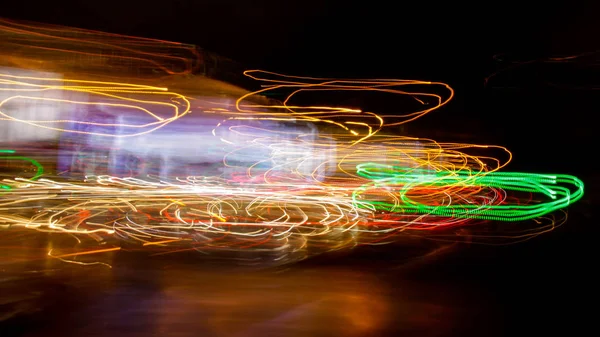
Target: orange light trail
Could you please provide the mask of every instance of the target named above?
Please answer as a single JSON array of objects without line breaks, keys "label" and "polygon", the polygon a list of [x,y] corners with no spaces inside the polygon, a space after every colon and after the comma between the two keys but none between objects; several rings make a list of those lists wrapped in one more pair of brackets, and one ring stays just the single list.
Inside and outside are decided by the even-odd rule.
[{"label": "orange light trail", "polygon": [[[431,139],[397,135],[398,128],[449,104],[455,92],[447,83],[413,80],[375,79],[343,79],[291,76],[259,70],[245,70],[244,75],[262,84],[262,89],[251,92],[237,90],[230,107],[190,85],[190,78],[200,84],[213,82],[193,75],[203,65],[199,52],[189,45],[53,26],[35,26],[0,19],[1,46],[10,47],[3,64],[10,68],[0,69],[0,122],[9,124],[8,131],[21,125],[37,132],[52,131],[56,139],[70,133],[90,138],[74,140],[78,165],[87,169],[112,160],[115,148],[127,148],[141,164],[121,175],[92,171],[84,176],[70,176],[56,170],[56,153],[49,151],[37,157],[47,168],[42,176],[30,177],[27,165],[3,167],[0,200],[0,225],[6,233],[23,229],[75,237],[82,248],[107,243],[116,247],[50,256],[60,258],[117,251],[123,243],[164,254],[181,251],[257,253],[279,263],[295,261],[328,251],[389,243],[406,236],[453,242],[464,237],[475,242],[495,244],[522,241],[548,231],[565,222],[562,211],[542,215],[530,221],[510,224],[492,231],[490,222],[471,216],[456,217],[449,209],[525,209],[545,202],[528,186],[496,185],[490,177],[499,176],[512,159],[512,153],[503,146],[437,142]],[[352,107],[300,104],[304,95],[327,94],[334,92],[396,95],[402,102],[391,112],[379,113]],[[204,167],[193,174],[172,174],[167,177],[137,173],[145,165],[153,167],[152,156],[165,153],[178,158],[168,163],[178,168],[207,157],[212,150],[217,158],[219,174],[206,174]],[[364,176],[365,163],[387,168],[385,180]],[[95,108],[114,120],[92,120],[86,113]],[[442,176],[445,183],[414,185],[414,181],[429,182]],[[543,194],[553,198],[553,190],[542,184]],[[53,107],[52,113],[36,113],[45,106]],[[274,94],[283,97],[279,102],[265,97]],[[202,128],[202,123],[210,123],[208,132]],[[186,125],[193,131],[179,131]],[[15,67],[30,73],[14,72]],[[569,198],[569,190],[559,190]],[[53,74],[34,74],[42,70]]]}]

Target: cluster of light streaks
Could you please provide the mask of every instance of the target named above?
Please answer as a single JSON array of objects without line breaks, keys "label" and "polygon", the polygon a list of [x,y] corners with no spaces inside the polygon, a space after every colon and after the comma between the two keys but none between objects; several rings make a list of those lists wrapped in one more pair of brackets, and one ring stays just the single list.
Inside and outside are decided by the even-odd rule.
[{"label": "cluster of light streaks", "polygon": [[75,74],[82,76],[109,77],[135,76],[138,81],[150,77],[159,77],[190,74],[201,65],[201,57],[197,49],[193,46],[175,42],[128,36],[68,27],[24,23],[0,18],[0,45],[5,57],[2,61],[5,65],[21,68]]},{"label": "cluster of light streaks", "polygon": [[[443,240],[457,240],[464,235],[479,242],[490,243],[521,241],[551,230],[565,219],[555,213],[583,197],[583,183],[575,177],[564,175],[513,173],[500,171],[512,160],[511,151],[500,146],[437,142],[433,140],[395,135],[397,128],[445,105],[452,99],[454,92],[446,83],[409,80],[376,79],[347,80],[290,76],[252,69],[244,74],[263,84],[263,89],[241,95],[232,107],[213,106],[191,94],[179,94],[162,87],[120,82],[135,74],[125,74],[108,82],[103,81],[0,74],[1,118],[5,123],[18,123],[59,132],[92,135],[104,139],[158,137],[155,131],[177,120],[186,120],[191,112],[215,122],[208,137],[218,140],[220,151],[226,151],[219,164],[222,174],[208,175],[201,171],[187,176],[158,177],[132,174],[121,176],[94,173],[83,178],[62,175],[53,168],[54,162],[45,158],[45,172],[37,161],[10,150],[3,150],[1,159],[34,165],[36,173],[22,176],[4,172],[0,197],[0,224],[8,230],[17,228],[75,236],[79,242],[90,241],[104,244],[96,253],[117,250],[125,241],[140,247],[160,248],[165,252],[192,250],[205,252],[226,251],[264,253],[272,261],[289,262],[326,251],[362,245],[393,242],[403,235]],[[378,113],[345,107],[296,104],[303,94],[325,94],[333,92],[365,92],[400,96],[408,99],[389,113]],[[69,106],[78,106],[68,118],[27,119],[18,117],[22,100],[44,101]],[[22,25],[2,22],[2,32],[13,34],[34,34],[44,43],[53,43],[52,32],[62,32],[60,40],[73,48],[82,41],[73,38],[63,39],[67,32],[57,28],[24,33]],[[195,146],[204,154],[214,150],[204,138],[193,138],[194,130],[181,135],[197,145],[171,141],[163,135],[159,142],[178,151]],[[130,52],[135,50],[120,44],[117,37],[102,37],[86,31],[78,35],[88,44]],[[86,119],[85,111],[92,107],[108,110],[117,117],[114,122]],[[143,52],[145,63],[156,65],[164,61],[157,53]],[[27,38],[19,42],[13,38],[9,43],[21,43],[31,48],[41,48]],[[283,95],[281,102],[265,99],[266,94]],[[52,256],[63,259],[82,253],[69,253]],[[133,116],[142,123],[131,124],[126,116]],[[71,128],[67,125],[84,125],[97,128]],[[168,75],[175,75],[174,71],[160,67]],[[146,40],[140,39],[137,46],[142,48]],[[492,229],[499,221],[504,227]],[[40,95],[48,92],[61,94]]]},{"label": "cluster of light streaks", "polygon": [[36,210],[35,216],[29,217],[3,215],[2,219],[14,225],[44,231],[78,234],[97,234],[110,235],[123,240],[134,240],[146,246],[168,244],[174,245],[189,244],[205,251],[218,248],[237,249],[252,247],[256,250],[266,250],[288,254],[306,248],[309,238],[314,237],[311,244],[315,245],[320,237],[332,241],[328,246],[332,248],[337,245],[345,246],[365,223],[364,211],[356,208],[352,201],[323,188],[299,188],[295,190],[282,189],[278,190],[266,186],[254,185],[251,188],[209,179],[179,181],[172,183],[147,181],[130,178],[118,179],[114,177],[91,177],[87,184],[60,183],[44,179],[36,181],[12,181],[7,183],[21,192],[4,198],[3,208]]},{"label": "cluster of light streaks", "polygon": [[[154,131],[183,116],[190,111],[190,103],[185,96],[170,92],[165,88],[121,83],[75,80],[53,78],[18,76],[0,73],[0,93],[10,93],[8,97],[0,101],[0,120],[22,123],[36,127],[55,131],[90,134],[98,136],[115,137],[126,137],[137,136]],[[138,113],[150,120],[146,123],[134,125],[130,124],[120,124],[121,127],[132,131],[119,135],[105,133],[81,131],[60,127],[66,123],[83,124],[92,124],[105,127],[116,126],[116,123],[93,123],[86,120],[53,119],[41,120],[24,119],[16,117],[24,101],[39,101],[65,105],[63,109],[81,108],[100,107],[125,110],[129,113]],[[74,96],[73,99],[45,97],[38,94],[48,92],[55,93],[61,97]],[[84,93],[87,100],[80,99]]]}]

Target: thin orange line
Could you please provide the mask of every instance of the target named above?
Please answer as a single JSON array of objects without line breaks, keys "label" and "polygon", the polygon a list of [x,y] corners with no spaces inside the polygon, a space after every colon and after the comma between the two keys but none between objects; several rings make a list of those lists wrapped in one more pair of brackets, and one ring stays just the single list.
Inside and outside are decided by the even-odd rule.
[{"label": "thin orange line", "polygon": [[56,256],[52,256],[49,251],[48,255],[55,258],[61,258],[73,256],[84,255],[100,253],[114,251],[122,249],[120,247],[117,247],[113,248],[109,248],[90,251],[73,253]]}]

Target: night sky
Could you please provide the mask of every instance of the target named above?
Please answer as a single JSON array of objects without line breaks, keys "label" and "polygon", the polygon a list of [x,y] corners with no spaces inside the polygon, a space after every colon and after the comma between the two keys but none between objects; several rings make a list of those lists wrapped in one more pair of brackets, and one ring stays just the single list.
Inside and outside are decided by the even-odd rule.
[{"label": "night sky", "polygon": [[526,3],[522,1],[489,2],[484,5],[472,6],[447,2],[441,5],[431,1],[408,2],[366,1],[283,1],[183,0],[163,1],[155,6],[146,1],[93,1],[72,0],[68,1],[12,1],[2,12],[4,17],[30,20],[191,43],[252,66],[277,70],[308,73],[346,74],[350,72],[367,75],[449,77],[472,73],[486,62],[496,53],[517,52],[533,57],[551,53],[575,53],[596,48],[600,44],[590,35],[600,27],[594,17],[599,8],[595,2],[546,5]]},{"label": "night sky", "polygon": [[[595,1],[559,3],[511,1],[494,1],[476,5],[470,5],[452,2],[412,1],[290,1],[178,0],[157,2],[112,0],[98,1],[71,0],[67,1],[13,1],[1,12],[6,18],[21,19],[194,44],[240,63],[247,68],[257,68],[289,74],[324,77],[404,78],[447,82],[457,90],[455,101],[448,108],[452,113],[439,113],[427,123],[446,125],[455,118],[484,120],[498,122],[485,96],[492,91],[484,86],[484,79],[499,69],[513,65],[514,60],[528,61],[555,56],[567,56],[600,50],[600,42],[594,33],[600,32],[600,25],[594,16],[600,8]],[[493,84],[502,87],[511,87],[516,83],[508,81]],[[465,124],[464,132],[474,126]]]}]

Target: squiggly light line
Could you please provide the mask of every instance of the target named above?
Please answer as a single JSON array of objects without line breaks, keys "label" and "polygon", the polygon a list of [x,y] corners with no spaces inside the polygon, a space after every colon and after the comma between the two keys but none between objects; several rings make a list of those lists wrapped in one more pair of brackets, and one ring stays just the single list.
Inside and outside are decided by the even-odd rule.
[{"label": "squiggly light line", "polygon": [[[487,242],[493,238],[523,240],[552,229],[563,221],[555,213],[583,197],[583,182],[572,176],[501,172],[512,159],[512,152],[500,146],[437,142],[433,140],[390,135],[397,126],[408,123],[448,104],[454,96],[453,88],[444,83],[412,80],[374,79],[352,80],[291,76],[250,69],[245,75],[264,84],[261,90],[241,95],[236,101],[234,109],[218,106],[157,86],[121,83],[119,78],[132,78],[135,74],[124,74],[113,81],[82,80],[0,74],[0,92],[10,95],[0,102],[0,119],[56,131],[101,136],[105,139],[146,136],[195,110],[221,119],[212,130],[212,136],[221,141],[228,150],[221,165],[234,171],[229,175],[161,178],[134,176],[89,175],[85,180],[74,181],[42,174],[42,167],[35,161],[6,150],[3,159],[27,161],[38,167],[34,178],[10,177],[3,180],[0,198],[0,222],[5,227],[75,235],[112,242],[129,241],[147,249],[164,249],[163,253],[185,250],[253,251],[274,254],[271,258],[278,261],[292,261],[319,252],[365,244],[379,244],[393,241],[401,235],[445,239],[457,237],[451,230],[471,229],[472,236]],[[27,37],[35,36],[50,44],[31,48],[50,48],[53,53],[89,53],[85,48],[78,49],[74,43],[128,52],[126,58],[157,66],[168,75],[178,73],[167,66],[172,60],[194,65],[194,61],[169,56],[152,49],[185,47],[158,41],[135,40],[139,45],[125,46],[111,36],[85,31],[82,40],[69,37],[69,31],[54,27],[40,28],[0,21],[0,32],[11,36],[10,43],[28,46]],[[377,113],[354,108],[294,104],[301,94],[327,93],[332,91],[385,93],[409,97],[415,107],[407,112]],[[150,121],[136,124],[125,121],[108,122],[73,119],[28,119],[17,117],[19,102],[24,100],[49,102],[86,107],[97,106],[143,116]],[[60,126],[65,123],[103,127],[117,127],[122,133],[87,131]],[[261,123],[266,121],[284,124],[304,123],[317,132],[289,128],[273,129]],[[490,220],[511,223],[506,231],[492,232],[487,229]],[[264,153],[249,163],[235,159],[250,153]],[[266,100],[264,95],[282,93],[285,98],[280,102]],[[51,47],[57,41],[68,44],[68,49]],[[84,253],[112,251],[119,248],[101,248]],[[72,257],[78,253],[51,255],[57,258]],[[53,98],[41,94],[62,93]],[[87,94],[88,100],[77,99]]]},{"label": "squiggly light line", "polygon": [[[363,176],[374,179],[374,183],[363,186],[355,191],[353,197],[356,202],[364,207],[379,209],[395,212],[411,212],[424,213],[450,217],[473,218],[500,221],[519,221],[533,219],[566,207],[572,203],[578,201],[583,195],[583,182],[578,178],[567,175],[530,174],[526,173],[498,172],[487,172],[483,174],[461,171],[452,172],[446,171],[438,172],[431,170],[397,167],[371,163],[358,165],[358,173]],[[441,205],[433,205],[422,202],[412,197],[414,194],[417,198],[423,193],[419,190],[445,190],[450,197],[450,190],[454,190],[453,194],[462,192],[469,187],[497,188],[507,191],[516,191],[542,194],[551,201],[530,205],[489,205],[485,203],[473,204],[473,203]],[[380,201],[358,201],[360,196],[373,190],[384,189],[389,190],[389,186],[397,190],[396,202],[392,203]],[[572,185],[571,189],[560,184]]]}]

